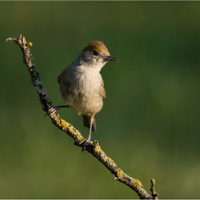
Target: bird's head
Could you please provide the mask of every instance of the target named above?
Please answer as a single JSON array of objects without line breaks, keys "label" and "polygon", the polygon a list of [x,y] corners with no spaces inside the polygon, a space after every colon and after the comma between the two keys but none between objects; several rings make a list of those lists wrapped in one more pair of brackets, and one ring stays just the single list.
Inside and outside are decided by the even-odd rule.
[{"label": "bird's head", "polygon": [[81,62],[82,62],[86,65],[90,67],[98,67],[100,71],[103,66],[109,61],[117,61],[117,59],[116,58],[111,56],[108,50],[103,42],[99,41],[92,41],[83,49],[79,55],[80,61]]}]

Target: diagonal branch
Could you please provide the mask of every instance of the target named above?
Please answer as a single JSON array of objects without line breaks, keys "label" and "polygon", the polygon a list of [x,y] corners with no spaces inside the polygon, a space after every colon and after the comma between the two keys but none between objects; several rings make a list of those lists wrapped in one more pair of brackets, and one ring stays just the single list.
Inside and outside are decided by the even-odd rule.
[{"label": "diagonal branch", "polygon": [[[53,124],[73,138],[75,145],[82,147],[83,144],[79,144],[84,138],[79,131],[70,124],[61,118],[57,112],[49,98],[47,92],[43,86],[41,79],[39,75],[36,71],[32,56],[30,52],[30,48],[32,45],[31,41],[28,44],[24,36],[21,35],[17,38],[7,38],[6,41],[15,41],[16,44],[18,44],[23,54],[23,61],[26,65],[29,71],[31,77],[31,81],[40,98],[40,101],[42,105],[43,110],[48,114],[53,123]],[[118,180],[118,181],[127,185],[137,193],[141,199],[150,199],[157,198],[158,194],[155,191],[155,181],[153,182],[151,181],[152,184],[151,187],[152,196],[145,190],[139,180],[131,177],[122,171],[111,158],[106,155],[99,145],[98,141],[93,141],[95,142],[90,141],[89,145],[86,150],[99,160],[105,167],[111,171],[115,176],[114,180]]]}]

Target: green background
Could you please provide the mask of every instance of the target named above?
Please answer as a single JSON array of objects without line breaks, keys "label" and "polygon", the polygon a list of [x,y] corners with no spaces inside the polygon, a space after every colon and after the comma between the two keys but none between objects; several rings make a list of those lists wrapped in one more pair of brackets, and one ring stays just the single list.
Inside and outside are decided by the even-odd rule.
[{"label": "green background", "polygon": [[[28,71],[22,60],[22,54],[18,46],[13,42],[5,42],[7,37],[17,37],[21,34],[34,44],[31,50],[37,70],[54,105],[59,105],[63,104],[56,79],[63,69],[73,61],[86,44],[93,40],[100,40],[105,43],[111,55],[119,59],[119,62],[109,62],[101,71],[105,84],[107,94],[102,111],[96,115],[97,127],[97,132],[93,133],[92,140],[98,140],[102,148],[117,164],[124,172],[141,181],[145,189],[149,191],[151,177],[156,179],[156,191],[160,194],[159,198],[200,198],[200,149],[199,140],[200,90],[200,2],[0,2],[0,59],[1,71],[0,75],[1,107],[0,130],[0,198],[138,198],[137,194],[125,185],[113,180],[114,176],[96,159],[86,152],[81,153],[81,149],[74,145],[71,138],[54,126],[41,108],[38,95],[31,84]],[[82,125],[82,118],[72,109],[61,109],[58,114],[72,124],[86,137],[89,131]]]}]

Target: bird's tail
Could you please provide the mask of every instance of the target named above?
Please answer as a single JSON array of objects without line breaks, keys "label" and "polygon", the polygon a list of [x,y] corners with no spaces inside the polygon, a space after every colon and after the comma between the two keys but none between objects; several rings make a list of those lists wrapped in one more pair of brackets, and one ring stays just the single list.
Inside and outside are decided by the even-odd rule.
[{"label": "bird's tail", "polygon": [[[90,128],[90,121],[91,117],[90,117],[83,115],[83,120],[84,126]],[[96,131],[96,128],[95,117],[92,125],[92,131]]]}]

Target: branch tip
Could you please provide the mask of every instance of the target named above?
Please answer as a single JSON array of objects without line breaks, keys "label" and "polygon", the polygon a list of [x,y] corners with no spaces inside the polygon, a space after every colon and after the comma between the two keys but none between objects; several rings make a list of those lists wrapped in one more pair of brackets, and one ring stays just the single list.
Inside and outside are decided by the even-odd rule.
[{"label": "branch tip", "polygon": [[17,39],[18,38],[14,38],[8,37],[5,42],[12,41],[16,41]]},{"label": "branch tip", "polygon": [[152,178],[151,181],[151,186],[150,190],[152,193],[153,200],[154,199],[158,199],[159,194],[155,191],[155,179]]}]

